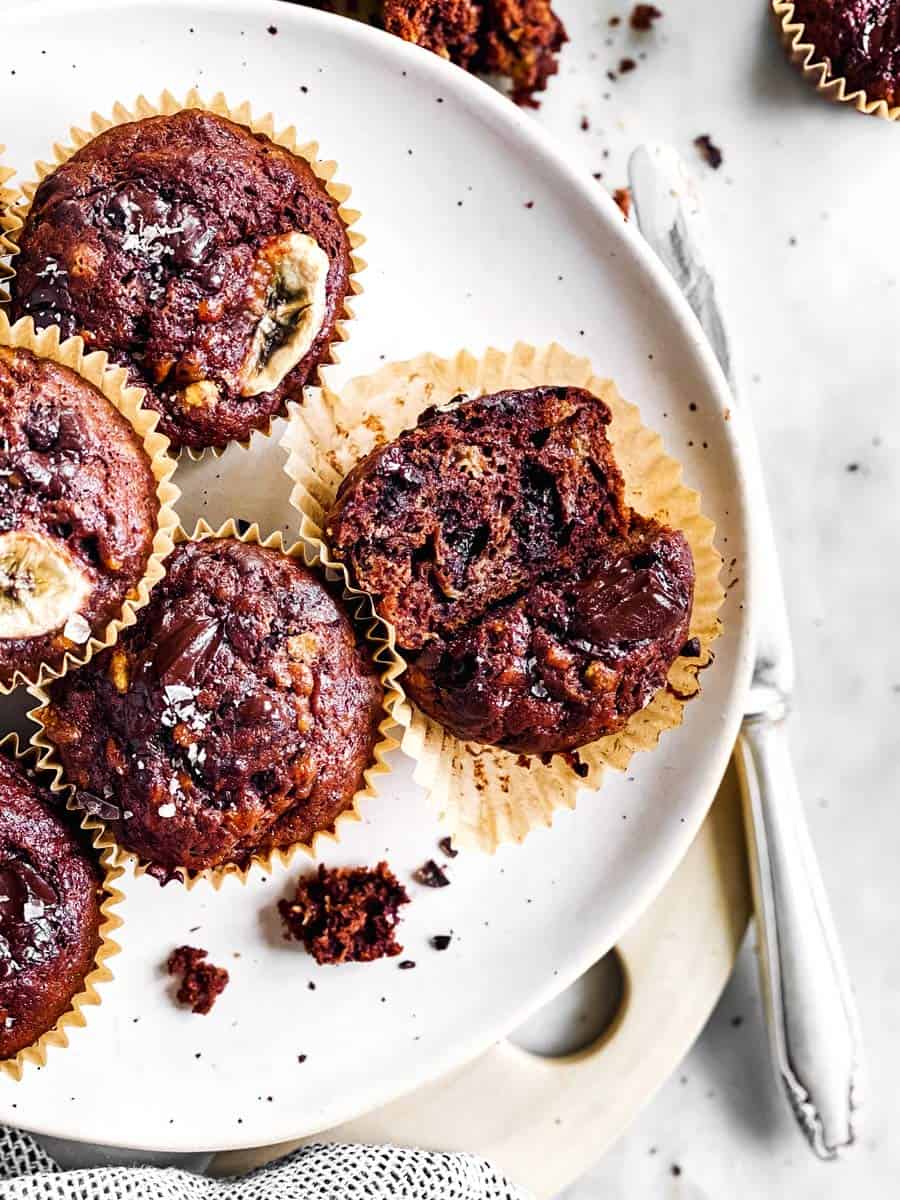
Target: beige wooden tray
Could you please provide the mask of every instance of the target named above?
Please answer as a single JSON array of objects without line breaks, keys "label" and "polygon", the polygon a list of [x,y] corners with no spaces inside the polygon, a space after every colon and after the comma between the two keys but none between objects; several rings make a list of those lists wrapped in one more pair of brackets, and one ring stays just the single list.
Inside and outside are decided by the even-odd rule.
[{"label": "beige wooden tray", "polygon": [[707,1021],[730,974],[749,919],[751,905],[740,803],[734,771],[730,766],[707,819],[678,869],[655,901],[617,946],[625,974],[625,993],[617,1018],[603,1036],[585,1049],[564,1058],[540,1058],[504,1041],[463,1069],[356,1120],[302,1141],[215,1156],[211,1170],[216,1175],[242,1173],[308,1142],[383,1143],[470,1152],[484,1156],[541,1199],[552,1197],[586,1171],[622,1134],[681,1061]]}]

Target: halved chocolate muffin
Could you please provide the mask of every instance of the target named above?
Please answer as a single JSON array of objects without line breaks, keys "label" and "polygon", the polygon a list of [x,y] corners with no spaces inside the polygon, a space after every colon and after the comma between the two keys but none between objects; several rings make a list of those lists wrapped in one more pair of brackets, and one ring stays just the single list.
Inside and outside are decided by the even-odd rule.
[{"label": "halved chocolate muffin", "polygon": [[605,432],[611,414],[604,403],[582,389],[541,387],[457,401],[423,413],[417,426],[363,459],[344,481],[325,527],[334,556],[345,561],[356,584],[374,597],[378,611],[397,630],[397,642],[409,664],[405,687],[423,710],[459,737],[525,753],[568,751],[619,729],[664,685],[668,671],[687,639],[693,598],[694,566],[685,536],[637,513],[624,502],[624,485]]},{"label": "halved chocolate muffin", "polygon": [[103,349],[148,391],[148,403],[161,413],[160,428],[176,447],[219,447],[265,426],[302,387],[326,356],[350,289],[351,247],[337,204],[308,162],[244,126],[198,108],[112,127],[89,142],[40,184],[21,232],[12,295],[13,316],[31,315],[38,328],[56,322],[66,336],[79,333],[90,347]]},{"label": "halved chocolate muffin", "polygon": [[98,867],[52,807],[47,794],[0,751],[0,1058],[7,1059],[39,1040],[72,1006],[73,998],[83,990],[85,978],[93,969],[100,944],[102,885]]},{"label": "halved chocolate muffin", "polygon": [[133,627],[124,632],[116,646],[54,683],[41,718],[70,782],[82,790],[82,803],[102,818],[121,844],[171,877],[178,866],[194,872],[231,863],[245,866],[256,853],[311,840],[351,804],[371,759],[382,715],[382,689],[369,654],[357,644],[352,624],[322,583],[294,557],[231,538],[212,538],[179,544],[167,562],[167,573]]},{"label": "halved chocolate muffin", "polygon": [[0,686],[11,686],[17,671],[34,680],[43,662],[55,670],[62,665],[67,651],[76,651],[118,615],[144,575],[153,547],[159,509],[155,480],[147,454],[131,425],[97,388],[70,369],[23,349],[0,346]]}]

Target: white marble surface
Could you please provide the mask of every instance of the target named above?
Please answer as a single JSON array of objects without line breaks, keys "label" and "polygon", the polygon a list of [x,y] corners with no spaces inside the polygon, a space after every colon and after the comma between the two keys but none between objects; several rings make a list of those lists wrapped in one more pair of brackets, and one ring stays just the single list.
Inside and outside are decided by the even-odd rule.
[{"label": "white marble surface", "polygon": [[[566,1192],[565,1200],[677,1198],[831,1200],[896,1196],[900,1185],[900,1141],[894,1128],[900,1061],[900,968],[896,945],[900,681],[898,532],[900,331],[900,254],[895,231],[900,129],[821,102],[785,61],[769,21],[767,0],[669,0],[654,33],[640,35],[607,26],[610,15],[627,16],[630,6],[613,0],[557,0],[573,38],[537,118],[554,132],[570,154],[611,188],[625,184],[627,155],[644,138],[671,140],[697,170],[719,240],[722,277],[737,346],[743,400],[754,406],[783,562],[799,666],[792,745],[813,832],[858,994],[869,1058],[868,1105],[861,1142],[844,1164],[819,1165],[798,1138],[770,1080],[752,952],[747,948],[722,1003],[696,1047],[621,1143],[583,1181]],[[691,140],[708,132],[725,153],[724,165],[715,173],[699,159]],[[612,83],[605,76],[625,55],[638,59],[638,69]]]}]

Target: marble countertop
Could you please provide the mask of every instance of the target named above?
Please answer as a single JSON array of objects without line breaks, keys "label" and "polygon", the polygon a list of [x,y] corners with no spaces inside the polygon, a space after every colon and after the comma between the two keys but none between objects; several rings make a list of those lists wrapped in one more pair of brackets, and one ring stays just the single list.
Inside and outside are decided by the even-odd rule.
[{"label": "marble countertop", "polygon": [[[900,1069],[900,967],[896,949],[900,675],[897,495],[900,490],[900,333],[900,254],[895,233],[900,131],[884,122],[822,102],[787,63],[772,28],[766,0],[658,2],[664,13],[651,34],[628,30],[629,5],[610,0],[557,0],[572,37],[536,119],[548,127],[568,153],[610,189],[625,185],[627,156],[642,139],[668,140],[679,148],[699,178],[719,244],[722,284],[732,324],[742,397],[754,408],[784,571],[797,656],[796,710],[792,723],[793,750],[815,841],[856,986],[868,1051],[867,1107],[860,1144],[843,1164],[819,1165],[801,1142],[771,1080],[751,944],[747,946],[718,1010],[689,1057],[624,1139],[564,1200],[647,1200],[664,1197],[746,1200],[790,1194],[793,1200],[878,1199],[896,1194],[900,1170],[900,1140],[889,1132]],[[725,155],[718,172],[706,165],[692,144],[708,133]],[[634,58],[637,69],[609,80],[625,57]]]}]

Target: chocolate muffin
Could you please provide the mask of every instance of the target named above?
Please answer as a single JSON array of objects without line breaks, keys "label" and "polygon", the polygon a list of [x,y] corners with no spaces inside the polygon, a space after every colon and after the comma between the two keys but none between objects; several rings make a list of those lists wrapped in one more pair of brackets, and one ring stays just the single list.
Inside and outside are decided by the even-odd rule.
[{"label": "chocolate muffin", "polygon": [[25,350],[0,346],[0,686],[10,687],[17,673],[34,680],[42,663],[59,669],[67,651],[80,651],[92,634],[100,635],[137,588],[152,553],[159,507],[155,481],[148,458],[133,428],[98,389],[70,369]]},{"label": "chocolate muffin", "polygon": [[417,426],[368,456],[346,477],[325,526],[332,552],[346,563],[357,585],[372,595],[379,613],[394,626],[408,665],[405,687],[423,711],[460,737],[522,753],[565,752],[618,730],[663,684],[688,635],[693,596],[694,564],[684,535],[636,513],[624,501],[624,484],[605,433],[611,415],[604,402],[577,388],[542,387],[457,401],[423,413]]},{"label": "chocolate muffin", "polygon": [[327,355],[350,287],[351,257],[347,232],[335,202],[307,162],[247,128],[205,111],[191,109],[110,128],[83,147],[40,184],[21,233],[12,294],[13,316],[31,315],[39,327],[56,322],[66,335],[77,333],[128,370],[132,382],[148,389],[148,403],[161,413],[160,428],[176,447],[220,447],[266,425],[300,389]]},{"label": "chocolate muffin", "polygon": [[805,25],[802,41],[815,47],[815,60],[827,62],[831,78],[845,77],[850,91],[863,90],[869,100],[885,100],[890,107],[900,104],[900,0],[795,0],[793,22]]},{"label": "chocolate muffin", "polygon": [[97,866],[53,810],[49,796],[0,751],[0,1058],[9,1059],[53,1028],[61,1016],[71,1009],[73,998],[83,990],[85,978],[93,969],[100,944],[102,885]]},{"label": "chocolate muffin", "polygon": [[102,818],[122,845],[156,866],[161,877],[173,877],[176,867],[194,871],[230,864],[246,865],[255,853],[311,840],[316,831],[331,828],[338,815],[350,805],[371,760],[382,712],[382,689],[368,654],[357,645],[352,625],[325,587],[295,557],[225,537],[177,545],[147,608],[113,648],[53,684],[42,720],[70,782],[82,790],[82,801]]}]

